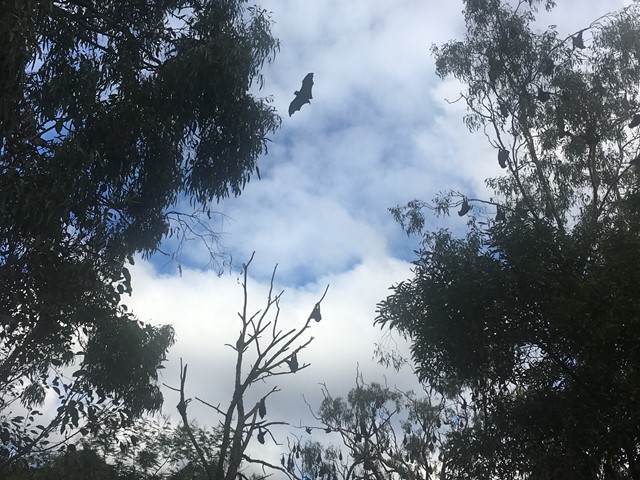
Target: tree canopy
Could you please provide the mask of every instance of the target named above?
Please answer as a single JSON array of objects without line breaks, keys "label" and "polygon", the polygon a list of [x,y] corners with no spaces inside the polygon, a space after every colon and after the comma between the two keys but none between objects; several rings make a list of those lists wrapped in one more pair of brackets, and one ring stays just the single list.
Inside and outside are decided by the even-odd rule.
[{"label": "tree canopy", "polygon": [[[552,26],[540,32],[534,24],[537,2],[465,1],[466,38],[433,48],[439,76],[459,79],[465,88],[460,97],[468,106],[467,127],[484,132],[496,150],[496,159],[506,174],[486,181],[496,196],[481,200],[456,192],[444,192],[431,203],[416,201],[392,211],[410,232],[421,232],[424,238],[414,266],[414,277],[395,286],[391,295],[379,305],[377,322],[410,337],[420,377],[443,395],[469,409],[472,420],[465,428],[449,432],[440,453],[448,478],[640,478],[640,376],[640,275],[640,194],[636,166],[639,157],[640,11],[638,3],[603,17],[564,37]],[[447,230],[425,231],[425,208],[444,214],[459,206],[459,215],[468,219],[468,234],[460,236]]]},{"label": "tree canopy", "polygon": [[[292,479],[317,478],[330,480],[383,479],[420,479],[439,473],[435,451],[440,442],[439,435],[440,417],[449,419],[458,413],[444,407],[440,399],[425,392],[423,399],[412,391],[402,391],[374,382],[366,384],[359,373],[355,385],[345,397],[336,397],[323,385],[324,398],[314,418],[321,426],[305,427],[306,433],[312,437],[304,442],[299,439],[290,443],[290,450],[287,456],[282,456],[281,461]],[[330,445],[326,446],[315,440],[319,434],[327,433],[339,435],[341,446]]]},{"label": "tree canopy", "polygon": [[[187,232],[198,211],[210,216],[210,202],[239,193],[257,170],[257,158],[266,151],[267,137],[279,127],[279,118],[268,101],[251,94],[252,86],[261,86],[260,68],[272,58],[278,47],[267,12],[240,0],[87,1],[83,0],[0,1],[0,413],[9,420],[8,406],[18,398],[29,408],[39,405],[52,386],[64,401],[60,417],[49,427],[64,428],[66,418],[77,426],[81,405],[110,396],[124,417],[160,407],[162,397],[155,383],[157,369],[173,339],[173,329],[140,324],[121,302],[122,295],[131,292],[131,277],[125,265],[137,254],[155,253],[164,237]],[[0,436],[12,455],[29,449],[42,436],[25,434],[23,442],[16,440],[14,424],[0,425]],[[50,368],[58,369],[74,363],[78,366],[74,378],[66,380],[61,370],[50,375]],[[174,211],[178,202],[189,203],[196,213]]]}]

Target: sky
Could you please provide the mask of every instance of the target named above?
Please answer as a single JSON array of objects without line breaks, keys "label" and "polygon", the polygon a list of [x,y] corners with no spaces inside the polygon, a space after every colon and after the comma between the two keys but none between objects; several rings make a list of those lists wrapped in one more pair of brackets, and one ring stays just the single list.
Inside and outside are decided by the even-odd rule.
[{"label": "sky", "polygon": [[[239,198],[226,199],[215,206],[222,247],[233,259],[233,268],[220,275],[205,268],[208,262],[206,249],[196,241],[186,244],[179,266],[161,257],[137,261],[132,270],[133,294],[126,302],[143,322],[174,325],[178,343],[171,349],[161,381],[178,387],[180,357],[190,366],[186,393],[223,406],[230,400],[234,353],[225,343],[233,344],[240,326],[237,314],[243,302],[238,270],[255,251],[248,283],[250,310],[262,309],[276,263],[275,291],[282,291],[280,321],[283,328],[301,327],[328,284],[328,293],[322,304],[322,321],[311,326],[312,343],[299,354],[300,361],[311,365],[294,375],[281,376],[254,389],[255,399],[276,385],[281,389],[268,403],[269,419],[288,421],[294,425],[313,423],[303,397],[316,409],[322,399],[320,383],[324,383],[332,394],[345,396],[355,384],[356,371],[362,372],[366,381],[377,381],[401,388],[418,388],[410,369],[397,373],[375,364],[374,345],[384,340],[384,331],[373,325],[377,304],[390,293],[389,287],[411,276],[410,266],[419,239],[407,237],[387,209],[415,198],[430,200],[440,191],[454,189],[471,196],[489,197],[483,180],[500,172],[495,153],[482,134],[470,134],[463,123],[464,106],[446,102],[455,99],[463,88],[454,81],[437,78],[430,46],[464,36],[461,0],[261,0],[260,5],[272,12],[273,32],[282,44],[274,62],[263,69],[265,84],[260,96],[270,96],[283,119],[281,128],[271,139],[268,154],[258,161],[262,179],[253,178]],[[621,0],[558,0],[559,5],[552,13],[539,16],[540,27],[555,24],[561,33],[572,34],[600,15],[628,3]],[[306,73],[314,72],[313,100],[289,118],[288,106]],[[448,218],[430,218],[429,228],[463,229],[465,220],[455,215]],[[218,421],[212,411],[193,402],[189,408],[193,416],[206,425]],[[165,412],[176,418],[177,394],[165,388]],[[270,441],[264,448],[275,455],[284,450]],[[286,444],[286,432],[281,432],[276,440]],[[407,344],[398,339],[400,349],[407,353]]]}]

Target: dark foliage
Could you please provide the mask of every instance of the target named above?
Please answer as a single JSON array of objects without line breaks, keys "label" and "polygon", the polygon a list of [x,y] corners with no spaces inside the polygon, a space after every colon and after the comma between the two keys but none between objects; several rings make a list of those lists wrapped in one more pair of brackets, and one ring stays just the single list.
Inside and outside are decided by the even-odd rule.
[{"label": "dark foliage", "polygon": [[[180,213],[170,211],[180,199],[190,201],[193,208],[210,216],[210,202],[241,192],[255,170],[258,156],[266,151],[267,136],[279,126],[279,118],[269,103],[248,93],[265,61],[269,61],[279,44],[271,35],[268,14],[239,0],[211,1],[164,0],[159,2],[60,0],[8,0],[0,6],[0,393],[0,417],[8,420],[6,407],[18,396],[27,407],[40,404],[55,377],[63,406],[58,418],[45,428],[46,433],[67,423],[77,426],[88,402],[108,396],[123,419],[160,406],[162,399],[156,384],[156,370],[173,340],[173,330],[140,324],[121,303],[121,296],[131,292],[131,279],[125,264],[136,254],[153,254],[166,236],[189,228]],[[0,426],[0,439],[18,456],[33,448],[43,437]],[[63,380],[63,372],[50,369],[79,364],[74,377]]]},{"label": "dark foliage", "polygon": [[[470,109],[466,121],[471,130],[485,129],[507,175],[486,181],[500,199],[486,202],[499,207],[495,220],[484,219],[480,208],[463,238],[448,231],[425,232],[412,278],[393,287],[393,294],[380,304],[377,322],[410,336],[420,378],[453,402],[468,404],[473,420],[461,429],[449,432],[440,454],[448,478],[553,479],[591,478],[640,479],[640,347],[640,193],[637,173],[633,167],[640,137],[628,127],[638,109],[640,14],[637,4],[600,19],[572,36],[561,38],[553,29],[539,33],[533,27],[535,2],[519,2],[517,8],[498,2],[480,2],[466,1],[467,38],[434,48],[439,74],[458,78],[469,86],[463,97]],[[425,206],[443,214],[461,198],[457,192],[438,198],[434,206],[415,201],[406,209],[393,209],[409,231],[421,231],[425,221],[420,211]]]}]

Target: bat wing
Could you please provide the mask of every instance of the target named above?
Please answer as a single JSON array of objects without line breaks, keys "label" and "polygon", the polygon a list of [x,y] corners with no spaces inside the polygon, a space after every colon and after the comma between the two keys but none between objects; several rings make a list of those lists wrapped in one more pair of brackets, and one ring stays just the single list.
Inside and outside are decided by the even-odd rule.
[{"label": "bat wing", "polygon": [[303,96],[307,99],[312,99],[312,87],[314,83],[313,80],[313,73],[308,73],[305,77],[302,82],[302,87],[298,93]]},{"label": "bat wing", "polygon": [[307,99],[305,102],[301,95],[296,95],[295,99],[290,103],[288,111],[290,117],[294,112],[299,111],[304,103],[309,103]]},{"label": "bat wing", "polygon": [[290,103],[288,111],[290,116],[295,112],[300,110],[302,106],[306,103],[310,103],[310,99],[312,99],[312,93],[311,89],[313,85],[313,73],[308,73],[303,80],[301,88],[299,91],[294,92],[295,96],[294,100]]}]

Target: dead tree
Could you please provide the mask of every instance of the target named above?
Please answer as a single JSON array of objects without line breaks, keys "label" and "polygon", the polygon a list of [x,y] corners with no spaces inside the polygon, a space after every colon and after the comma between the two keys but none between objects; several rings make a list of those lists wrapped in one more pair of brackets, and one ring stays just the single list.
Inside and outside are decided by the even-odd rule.
[{"label": "dead tree", "polygon": [[[288,473],[282,466],[248,455],[247,449],[254,437],[261,443],[265,443],[267,436],[276,442],[271,430],[276,425],[288,425],[285,421],[269,419],[267,414],[268,398],[281,390],[275,385],[254,404],[246,405],[246,395],[252,385],[275,376],[292,374],[309,367],[307,363],[298,364],[298,353],[309,345],[314,338],[305,335],[311,324],[312,319],[318,321],[320,316],[320,304],[326,295],[328,287],[302,326],[284,331],[279,327],[280,299],[284,291],[274,295],[274,282],[277,264],[272,273],[269,290],[265,306],[251,315],[248,309],[248,271],[255,252],[242,269],[243,307],[238,314],[241,325],[239,334],[234,344],[225,344],[235,351],[236,359],[233,394],[227,406],[216,405],[196,397],[195,399],[211,408],[220,415],[220,441],[216,455],[205,452],[193,433],[187,412],[191,398],[186,398],[185,387],[187,375],[187,365],[181,365],[180,388],[167,387],[180,393],[180,400],[177,407],[184,428],[191,441],[209,480],[232,480],[246,477],[241,470],[243,464],[258,464],[265,471],[269,469]],[[248,365],[246,359],[250,352],[253,363]]]}]

